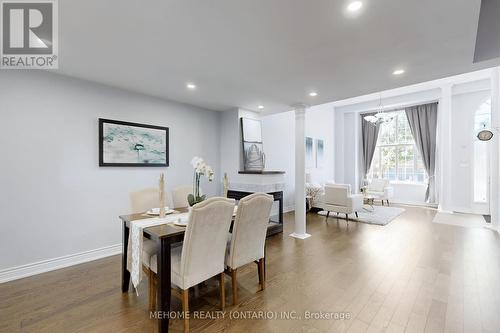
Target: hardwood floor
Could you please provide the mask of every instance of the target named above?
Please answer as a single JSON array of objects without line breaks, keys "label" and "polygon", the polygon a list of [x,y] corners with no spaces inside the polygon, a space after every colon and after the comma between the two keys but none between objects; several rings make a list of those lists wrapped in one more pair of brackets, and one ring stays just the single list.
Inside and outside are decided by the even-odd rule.
[{"label": "hardwood floor", "polygon": [[[249,265],[238,271],[238,306],[232,306],[230,277],[226,278],[226,310],[224,319],[190,319],[191,332],[460,332],[500,332],[500,236],[489,229],[467,228],[431,223],[435,211],[430,209],[405,207],[406,212],[390,224],[383,227],[351,222],[347,228],[344,220],[331,217],[325,223],[325,217],[314,214],[308,214],[308,231],[313,236],[305,241],[289,237],[293,227],[293,214],[285,214],[285,233],[269,238],[267,246],[267,278],[265,291],[259,292],[258,277],[255,265]],[[138,297],[133,291],[123,295],[120,290],[120,256],[104,259],[0,285],[0,332],[156,332],[155,319],[149,319],[147,279],[141,285]],[[219,296],[217,280],[210,281],[198,291],[198,297],[190,296],[191,311],[210,311],[213,316],[219,315]],[[294,320],[229,319],[230,314],[242,316],[253,310],[268,311],[284,316],[288,310],[302,318]],[[348,320],[305,319],[305,311],[328,313],[348,313]],[[181,332],[183,327],[182,319],[172,320],[171,331]],[[180,311],[180,302],[173,298],[173,310]]]}]

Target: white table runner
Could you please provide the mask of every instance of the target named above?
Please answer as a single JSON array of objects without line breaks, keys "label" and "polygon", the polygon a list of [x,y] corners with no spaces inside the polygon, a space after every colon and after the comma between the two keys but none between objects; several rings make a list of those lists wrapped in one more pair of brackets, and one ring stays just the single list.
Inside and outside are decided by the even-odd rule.
[{"label": "white table runner", "polygon": [[135,220],[130,222],[130,229],[127,253],[127,269],[130,271],[132,283],[138,295],[137,288],[142,279],[142,275],[143,249],[143,232],[144,228],[176,222],[187,214],[173,214],[162,218],[157,217],[145,219]]}]

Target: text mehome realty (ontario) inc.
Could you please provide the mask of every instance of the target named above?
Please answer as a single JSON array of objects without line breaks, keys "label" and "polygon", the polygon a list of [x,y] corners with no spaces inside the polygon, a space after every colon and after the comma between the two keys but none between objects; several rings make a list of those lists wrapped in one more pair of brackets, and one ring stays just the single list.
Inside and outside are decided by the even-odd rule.
[{"label": "text mehome realty (ontario) inc.", "polygon": [[254,311],[249,310],[245,311],[189,311],[185,312],[179,311],[150,311],[150,319],[212,319],[210,320],[228,318],[232,320],[349,320],[353,317],[350,312],[336,312],[314,311],[305,311],[302,313],[295,311]]}]

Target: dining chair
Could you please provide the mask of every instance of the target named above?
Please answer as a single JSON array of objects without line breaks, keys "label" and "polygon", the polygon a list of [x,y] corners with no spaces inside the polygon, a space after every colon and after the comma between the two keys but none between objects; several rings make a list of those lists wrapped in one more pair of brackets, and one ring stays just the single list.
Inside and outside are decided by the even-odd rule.
[{"label": "dining chair", "polygon": [[[132,213],[136,213],[145,212],[153,208],[159,207],[159,189],[156,187],[150,187],[152,188],[147,188],[136,191],[130,193],[130,198]],[[169,207],[170,199],[167,195],[165,198],[165,205]]]},{"label": "dining chair", "polygon": [[237,270],[244,265],[255,262],[258,268],[259,283],[261,287],[261,291],[265,289],[265,242],[271,209],[274,201],[273,196],[263,193],[255,193],[240,199],[232,230],[227,247],[225,262],[227,268],[226,273],[231,275],[232,281],[232,291],[233,305],[237,304]]},{"label": "dining chair", "polygon": [[[132,213],[136,213],[145,212],[151,209],[159,206],[159,189],[154,187],[150,187],[152,188],[147,188],[136,191],[130,193],[130,200]],[[142,268],[144,272],[148,277],[150,287],[153,282],[153,274],[149,268],[149,263],[153,255],[155,255],[157,250],[155,242],[151,240],[144,237],[143,240],[143,247],[142,252],[143,260],[148,262],[147,266],[143,264]],[[153,298],[149,296],[149,307],[151,311],[154,306]],[[168,203],[168,199],[166,196],[166,203]]]},{"label": "dining chair", "polygon": [[[172,248],[171,259],[171,282],[176,287],[172,289],[172,294],[181,300],[184,314],[189,311],[188,292],[190,288],[215,276],[219,276],[220,288],[220,299],[222,311],[225,306],[224,277],[224,261],[228,234],[232,218],[235,203],[234,199],[215,197],[206,200],[193,206],[189,218],[185,233],[182,247]],[[152,294],[156,300],[156,291],[154,287],[157,282],[157,256],[153,255],[150,268],[154,273],[154,283],[149,286]],[[189,332],[189,317],[184,315],[184,332]]]},{"label": "dining chair", "polygon": [[189,194],[193,192],[193,190],[192,186],[180,186],[182,187],[177,187],[172,190],[173,207],[177,208],[181,208],[188,207],[189,205],[188,200],[187,198]]}]

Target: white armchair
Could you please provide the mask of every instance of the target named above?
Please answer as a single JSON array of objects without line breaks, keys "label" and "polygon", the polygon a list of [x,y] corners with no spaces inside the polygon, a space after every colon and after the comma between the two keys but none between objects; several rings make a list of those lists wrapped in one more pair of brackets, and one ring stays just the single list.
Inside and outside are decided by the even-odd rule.
[{"label": "white armchair", "polygon": [[358,217],[357,212],[362,210],[363,204],[363,196],[360,194],[351,194],[351,189],[350,185],[346,184],[325,184],[324,194],[322,198],[322,206],[321,208],[327,211],[327,220],[330,212],[342,213],[346,215],[347,222],[349,218],[348,215],[354,213]]},{"label": "white armchair", "polygon": [[366,188],[366,195],[374,196],[382,201],[382,205],[384,205],[384,199],[386,202],[389,206],[389,200],[393,198],[394,193],[394,189],[390,185],[389,181],[386,179],[373,179],[370,184]]}]

